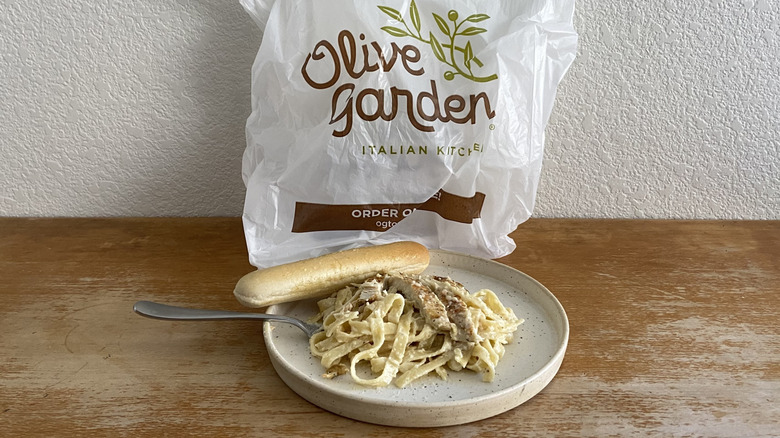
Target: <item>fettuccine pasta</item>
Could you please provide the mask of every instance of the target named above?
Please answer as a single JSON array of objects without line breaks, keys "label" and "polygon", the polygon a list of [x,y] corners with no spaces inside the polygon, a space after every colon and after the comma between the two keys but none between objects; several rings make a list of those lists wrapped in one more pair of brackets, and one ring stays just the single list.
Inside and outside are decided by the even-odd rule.
[{"label": "fettuccine pasta", "polygon": [[380,387],[392,384],[402,387],[423,376],[433,373],[446,381],[449,371],[471,370],[482,374],[483,381],[491,382],[495,375],[495,368],[517,328],[522,322],[510,308],[504,307],[492,291],[483,289],[471,295],[461,284],[448,278],[428,276],[379,275],[360,284],[349,286],[318,302],[319,314],[313,319],[322,322],[324,330],[310,338],[310,350],[327,371],[323,376],[329,378],[348,373],[356,383],[367,386]]}]

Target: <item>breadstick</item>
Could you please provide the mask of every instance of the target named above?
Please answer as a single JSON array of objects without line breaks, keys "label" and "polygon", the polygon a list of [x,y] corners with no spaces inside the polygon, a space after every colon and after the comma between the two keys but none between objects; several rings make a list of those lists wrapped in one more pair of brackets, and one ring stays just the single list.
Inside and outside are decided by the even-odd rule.
[{"label": "breadstick", "polygon": [[429,254],[426,247],[416,242],[405,241],[382,245],[364,247],[332,253],[317,257],[254,271],[241,278],[234,289],[234,294],[240,303],[249,307],[263,307],[280,303],[324,296],[353,283],[359,283],[379,273],[396,273],[419,274],[429,265]]}]

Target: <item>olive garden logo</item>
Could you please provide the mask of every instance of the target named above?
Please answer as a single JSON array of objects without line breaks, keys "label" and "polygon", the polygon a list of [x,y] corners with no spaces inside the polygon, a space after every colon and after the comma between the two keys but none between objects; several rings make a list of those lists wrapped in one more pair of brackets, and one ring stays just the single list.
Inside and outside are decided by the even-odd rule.
[{"label": "olive garden logo", "polygon": [[410,76],[419,77],[425,74],[419,42],[425,50],[432,50],[437,60],[448,66],[442,77],[449,82],[459,77],[478,83],[485,83],[497,79],[497,75],[480,76],[474,69],[484,67],[483,62],[475,56],[471,41],[462,42],[465,38],[486,32],[486,29],[471,25],[490,19],[486,14],[473,14],[460,21],[458,12],[451,10],[447,15],[448,21],[436,14],[432,14],[438,28],[445,36],[437,38],[432,31],[424,38],[419,10],[413,0],[408,11],[409,26],[400,11],[386,6],[379,6],[380,10],[399,24],[380,28],[385,32],[397,38],[411,37],[412,43],[401,46],[395,42],[390,43],[389,50],[376,41],[366,41],[366,34],[345,29],[340,31],[335,41],[324,39],[318,42],[307,56],[301,68],[302,77],[309,86],[321,90],[335,88],[331,102],[331,125],[336,125],[331,135],[342,138],[351,132],[355,117],[368,122],[379,120],[392,121],[400,114],[405,115],[414,128],[423,132],[434,132],[431,122],[475,124],[481,112],[488,120],[496,117],[488,96],[484,91],[466,96],[457,94],[440,97],[436,80],[430,79],[425,90],[416,93],[411,90],[392,86],[388,89],[364,88],[358,90],[354,81],[366,74],[391,72],[397,65]]},{"label": "olive garden logo", "polygon": [[384,31],[396,37],[410,37],[430,46],[437,59],[452,68],[444,73],[444,78],[451,81],[458,75],[476,82],[488,82],[498,78],[496,74],[481,77],[474,74],[473,69],[475,65],[480,68],[484,67],[483,63],[475,56],[471,41],[467,41],[464,47],[458,46],[455,41],[459,37],[468,37],[487,32],[484,28],[474,26],[470,24],[482,22],[490,18],[487,14],[473,14],[458,22],[460,14],[454,10],[450,10],[447,15],[449,21],[437,14],[431,13],[439,29],[444,35],[444,43],[440,42],[433,32],[428,32],[428,39],[423,37],[420,14],[415,1],[412,0],[409,9],[409,16],[413,28],[409,27],[401,13],[395,9],[385,6],[379,6],[379,9],[393,19],[399,22],[404,28],[389,26],[381,27]]}]

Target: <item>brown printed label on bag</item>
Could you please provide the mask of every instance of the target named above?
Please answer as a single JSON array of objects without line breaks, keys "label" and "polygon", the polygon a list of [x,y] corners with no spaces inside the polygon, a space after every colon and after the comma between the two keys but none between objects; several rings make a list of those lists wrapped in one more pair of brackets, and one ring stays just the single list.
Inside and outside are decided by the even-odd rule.
[{"label": "brown printed label on bag", "polygon": [[393,226],[416,210],[431,211],[448,220],[461,223],[469,224],[480,217],[485,195],[478,192],[472,197],[462,197],[441,190],[423,204],[390,204],[338,205],[297,202],[295,210],[292,232],[301,233],[319,231],[355,230],[376,231],[385,231]]}]

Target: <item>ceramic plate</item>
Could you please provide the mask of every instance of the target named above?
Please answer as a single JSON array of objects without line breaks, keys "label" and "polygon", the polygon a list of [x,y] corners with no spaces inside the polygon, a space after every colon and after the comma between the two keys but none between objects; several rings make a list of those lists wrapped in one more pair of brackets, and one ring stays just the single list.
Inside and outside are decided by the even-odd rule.
[{"label": "ceramic plate", "polygon": [[[281,378],[293,391],[312,403],[336,414],[366,422],[391,426],[424,427],[456,425],[487,418],[517,407],[541,391],[552,379],[560,367],[568,341],[569,327],[565,311],[550,291],[528,275],[500,263],[462,254],[431,250],[431,262],[425,274],[448,276],[461,283],[472,293],[484,288],[494,291],[505,306],[512,308],[518,317],[524,319],[496,370],[496,377],[492,383],[482,382],[481,375],[470,371],[450,372],[447,382],[433,374],[419,379],[402,389],[392,386],[381,388],[367,388],[353,383],[348,374],[329,380],[321,377],[324,371],[318,360],[310,354],[307,338],[299,329],[285,323],[264,322],[264,338],[272,364]],[[316,314],[315,301],[302,301],[271,306],[266,312],[294,316],[305,320]]]}]

